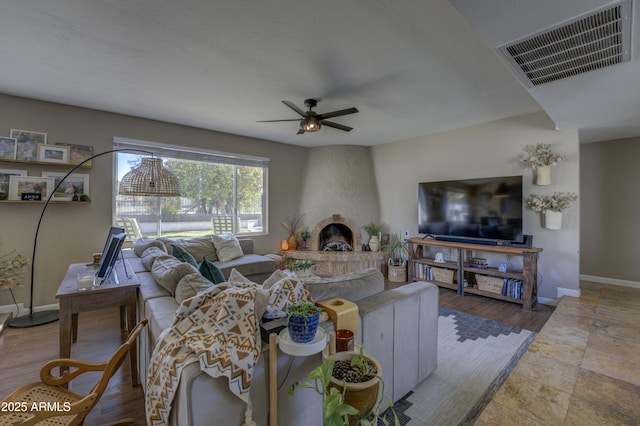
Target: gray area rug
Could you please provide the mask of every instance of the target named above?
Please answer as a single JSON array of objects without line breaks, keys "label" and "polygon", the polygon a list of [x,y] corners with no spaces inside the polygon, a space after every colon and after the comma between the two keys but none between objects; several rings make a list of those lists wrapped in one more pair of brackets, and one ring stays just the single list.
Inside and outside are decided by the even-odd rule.
[{"label": "gray area rug", "polygon": [[401,420],[401,424],[409,426],[468,425],[473,424],[479,415],[523,355],[535,337],[536,333],[440,306],[438,332],[438,367],[428,378],[411,392],[394,404],[394,409]]}]

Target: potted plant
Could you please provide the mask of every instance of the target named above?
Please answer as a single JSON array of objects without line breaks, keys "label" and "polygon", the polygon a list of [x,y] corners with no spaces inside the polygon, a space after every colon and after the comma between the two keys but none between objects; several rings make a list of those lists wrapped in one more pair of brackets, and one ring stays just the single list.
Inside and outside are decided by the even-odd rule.
[{"label": "potted plant", "polygon": [[536,174],[536,185],[548,185],[551,183],[550,176],[550,167],[568,159],[566,155],[558,154],[552,151],[551,144],[545,144],[539,143],[535,145],[528,145],[523,148],[526,154],[520,157],[521,164],[525,167],[531,168]]},{"label": "potted plant", "polygon": [[536,212],[543,213],[544,215],[545,228],[555,230],[560,229],[562,222],[562,212],[570,206],[572,202],[577,199],[577,195],[572,192],[556,192],[550,196],[546,195],[532,194],[526,199],[526,204],[528,208]]},{"label": "potted plant", "polygon": [[310,236],[311,238],[311,233],[308,229],[307,227],[303,227],[299,233],[299,236],[301,240],[300,249],[301,250],[307,250],[310,248],[308,247]]},{"label": "potted plant", "polygon": [[368,224],[363,226],[363,229],[369,234],[370,238],[368,243],[370,250],[375,252],[379,251],[380,247],[380,234],[383,228],[384,224],[378,224],[371,222]]},{"label": "potted plant", "polygon": [[287,307],[287,324],[289,336],[293,342],[300,343],[309,343],[314,339],[319,323],[319,317],[322,309],[311,303],[303,302],[298,302],[292,304]]},{"label": "potted plant", "polygon": [[[338,426],[355,425],[366,426],[377,425],[379,420],[386,425],[391,424],[386,417],[380,417],[380,408],[384,393],[384,382],[382,378],[382,368],[375,358],[364,354],[364,349],[362,345],[359,352],[339,352],[327,358],[309,374],[309,381],[295,383],[288,388],[288,394],[293,395],[296,387],[310,388],[324,396],[323,407],[324,426]],[[394,425],[399,426],[400,422],[393,409]],[[381,383],[382,391],[378,399],[378,392]],[[392,407],[390,400],[388,406]]]},{"label": "potted plant", "polygon": [[403,282],[407,280],[406,267],[406,263],[408,243],[398,234],[392,234],[388,243],[383,249],[388,257],[388,280],[396,282]]},{"label": "potted plant", "polygon": [[311,275],[311,270],[315,267],[316,263],[314,259],[308,259],[304,260],[297,260],[292,262],[288,265],[288,269],[293,272],[295,272],[298,277],[305,277]]}]

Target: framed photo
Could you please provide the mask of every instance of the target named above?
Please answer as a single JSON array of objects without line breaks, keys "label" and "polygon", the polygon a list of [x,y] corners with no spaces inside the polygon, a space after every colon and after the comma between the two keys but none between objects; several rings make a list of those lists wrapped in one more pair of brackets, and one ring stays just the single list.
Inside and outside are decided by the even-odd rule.
[{"label": "framed photo", "polygon": [[[63,183],[56,189],[52,200],[65,200],[72,201],[74,194],[80,195],[89,195],[89,174],[74,174],[69,175]],[[66,173],[56,172],[50,172],[42,171],[42,177],[53,179],[53,185],[52,190],[59,184]]]},{"label": "framed photo", "polygon": [[[62,143],[57,142],[56,145],[63,146],[68,146],[70,151],[69,156],[69,164],[73,165],[77,165],[84,161],[93,156],[93,147],[91,146]],[[92,160],[91,160],[82,165],[84,167],[92,167]]]},{"label": "framed photo", "polygon": [[69,158],[69,147],[67,146],[48,145],[44,144],[37,144],[37,161],[41,162],[45,162],[63,164],[68,164]]},{"label": "framed photo", "polygon": [[507,263],[500,263],[498,268],[499,272],[507,273]]},{"label": "framed photo", "polygon": [[0,159],[5,159],[14,160],[16,159],[17,141],[15,138],[4,137],[0,137]]},{"label": "framed photo", "polygon": [[46,144],[47,134],[25,130],[11,129],[10,137],[15,138],[17,142],[16,155],[16,160],[31,161],[37,161],[37,143]]},{"label": "framed photo", "polygon": [[8,200],[22,200],[22,193],[31,193],[29,194],[37,193],[41,194],[41,199],[44,200],[48,198],[51,190],[53,189],[53,178],[29,176],[19,176],[11,175],[9,178],[9,193]]},{"label": "framed photo", "polygon": [[0,199],[8,199],[9,188],[10,176],[27,176],[27,170],[2,169],[0,169]]}]

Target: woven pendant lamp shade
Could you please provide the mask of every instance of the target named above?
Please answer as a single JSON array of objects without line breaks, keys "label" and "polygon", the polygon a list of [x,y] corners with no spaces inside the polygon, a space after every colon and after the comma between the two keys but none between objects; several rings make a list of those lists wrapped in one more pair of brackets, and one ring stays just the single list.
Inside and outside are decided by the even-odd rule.
[{"label": "woven pendant lamp shade", "polygon": [[157,196],[162,197],[181,196],[180,185],[179,181],[175,175],[163,167],[162,158],[143,158],[140,166],[132,170],[125,175],[120,182],[119,191],[119,195]]}]

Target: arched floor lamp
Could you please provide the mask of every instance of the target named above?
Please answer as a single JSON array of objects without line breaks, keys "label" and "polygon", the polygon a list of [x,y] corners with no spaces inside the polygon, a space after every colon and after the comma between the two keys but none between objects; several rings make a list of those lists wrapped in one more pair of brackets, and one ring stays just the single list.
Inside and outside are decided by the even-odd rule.
[{"label": "arched floor lamp", "polygon": [[33,302],[35,261],[38,236],[44,214],[53,196],[62,183],[77,169],[86,163],[101,156],[119,152],[130,152],[151,155],[151,158],[143,158],[140,165],[126,174],[120,183],[118,194],[126,195],[168,197],[181,196],[179,181],[175,175],[163,167],[161,158],[156,158],[152,152],[138,149],[115,149],[94,155],[78,164],[69,171],[51,191],[45,203],[39,218],[35,234],[31,264],[30,301],[29,314],[17,317],[9,322],[9,326],[19,328],[25,328],[44,324],[59,320],[59,310],[50,310],[34,312]]}]

